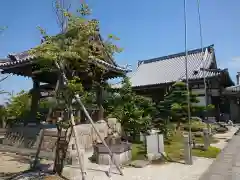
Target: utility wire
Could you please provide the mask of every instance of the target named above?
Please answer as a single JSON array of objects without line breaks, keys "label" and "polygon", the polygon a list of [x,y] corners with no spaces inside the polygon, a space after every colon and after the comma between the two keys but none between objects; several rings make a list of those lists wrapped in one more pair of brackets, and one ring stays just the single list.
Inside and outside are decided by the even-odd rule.
[{"label": "utility wire", "polygon": [[185,39],[185,69],[186,81],[187,95],[188,111],[188,115],[189,131],[189,137],[188,135],[189,141],[189,147],[190,145],[189,153],[190,155],[188,164],[189,163],[191,165],[193,164],[192,159],[192,151],[191,144],[192,140],[191,125],[191,119],[190,102],[190,96],[189,85],[188,68],[188,58],[187,41],[187,7],[186,0],[184,0],[184,23]]}]

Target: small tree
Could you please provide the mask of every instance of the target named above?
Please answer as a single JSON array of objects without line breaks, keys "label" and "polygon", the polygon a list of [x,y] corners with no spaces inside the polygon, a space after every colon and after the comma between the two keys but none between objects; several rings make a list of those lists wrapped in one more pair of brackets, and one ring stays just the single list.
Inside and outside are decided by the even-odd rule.
[{"label": "small tree", "polygon": [[153,103],[152,103],[151,99],[141,96],[135,94],[135,93],[132,89],[131,84],[129,80],[129,78],[125,77],[122,82],[122,86],[117,92],[111,93],[111,96],[107,98],[105,106],[106,110],[107,108],[108,116],[112,116],[118,118],[122,126],[123,130],[126,135],[131,136],[134,138],[139,135],[140,132],[146,132],[151,128],[151,124],[152,116],[154,109]]}]

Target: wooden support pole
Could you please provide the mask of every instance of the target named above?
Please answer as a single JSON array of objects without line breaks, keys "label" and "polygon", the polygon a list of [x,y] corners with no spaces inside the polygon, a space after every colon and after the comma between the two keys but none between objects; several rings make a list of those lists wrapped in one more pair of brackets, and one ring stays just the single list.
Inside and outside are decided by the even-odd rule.
[{"label": "wooden support pole", "polygon": [[71,111],[71,123],[73,127],[73,131],[75,139],[76,150],[77,150],[79,164],[82,175],[82,180],[86,180],[86,170],[84,161],[85,161],[84,157],[85,149],[79,144],[80,140],[79,135],[78,137],[77,130],[75,124],[75,120],[72,112],[72,108]]}]

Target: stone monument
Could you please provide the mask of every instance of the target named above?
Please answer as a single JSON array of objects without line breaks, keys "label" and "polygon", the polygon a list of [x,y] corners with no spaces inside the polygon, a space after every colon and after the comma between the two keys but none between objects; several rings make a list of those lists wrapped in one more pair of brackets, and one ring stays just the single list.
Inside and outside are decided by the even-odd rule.
[{"label": "stone monument", "polygon": [[147,155],[149,161],[160,159],[162,155],[164,152],[164,139],[162,134],[154,133],[151,134],[146,136]]},{"label": "stone monument", "polygon": [[[120,164],[124,164],[131,160],[131,144],[127,143],[121,141],[121,126],[118,122],[116,118],[109,118],[107,121],[108,129],[107,136],[105,139],[105,140],[108,145],[108,146],[114,155],[114,158],[117,164],[122,165]],[[97,164],[103,164],[108,165],[111,163],[110,156],[107,149],[102,143],[99,143],[94,146],[94,155]]]}]

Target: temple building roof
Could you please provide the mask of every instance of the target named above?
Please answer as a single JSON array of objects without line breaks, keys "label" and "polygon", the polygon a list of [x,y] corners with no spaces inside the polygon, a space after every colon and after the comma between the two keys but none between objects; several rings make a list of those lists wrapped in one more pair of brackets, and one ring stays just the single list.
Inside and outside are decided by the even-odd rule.
[{"label": "temple building roof", "polygon": [[[174,54],[170,55],[152,59],[139,61],[138,64],[137,71],[133,72],[130,78],[133,87],[137,87],[157,85],[168,83],[171,83],[177,81],[185,80],[186,76],[185,75],[185,52],[180,52],[182,53]],[[202,49],[196,49],[188,51],[188,70],[189,80],[195,80],[204,78],[204,73],[202,70],[203,66],[206,69],[217,69],[217,65],[215,55],[214,49],[214,45],[212,45],[203,48],[203,55],[202,53]],[[218,76],[220,72],[205,71],[205,77],[208,78]]]},{"label": "temple building roof", "polygon": [[[53,84],[57,82],[58,76],[56,72],[57,71],[48,71],[39,69],[39,67],[37,70],[35,65],[39,63],[38,58],[30,54],[28,50],[23,52],[14,54],[10,54],[4,59],[0,59],[0,65],[1,73],[4,74],[11,74],[28,77],[34,78],[41,82]],[[88,62],[90,64],[97,66],[97,67],[105,69],[106,71],[103,78],[105,79],[109,79],[121,76],[131,71],[127,68],[123,67],[121,67],[115,63],[112,59],[103,60],[97,59],[89,59]],[[85,69],[81,69],[79,73],[80,73],[81,79],[87,82],[87,73],[85,73]]]},{"label": "temple building roof", "polygon": [[[32,50],[28,50],[18,53],[14,54],[10,54],[4,59],[0,59],[0,65],[1,73],[9,73],[22,76],[30,77],[42,82],[51,84],[57,81],[58,76],[55,69],[48,71],[40,68],[39,63],[39,57],[29,52]],[[97,45],[97,48],[101,54],[102,59],[97,59],[89,57],[89,59],[85,59],[89,65],[93,66],[98,67],[105,70],[101,76],[105,80],[121,76],[126,74],[126,73],[131,71],[126,67],[122,67],[117,64],[112,57],[108,52],[104,51],[105,45],[101,36],[98,32],[95,37],[91,37],[91,41],[94,41],[95,45]],[[83,68],[81,69],[79,68],[77,73],[82,81],[88,81],[91,79],[87,71]],[[57,39],[61,36],[65,37],[65,34],[58,34],[55,36]],[[70,29],[67,33],[71,34],[74,29]],[[45,43],[45,39],[43,37],[42,43]],[[96,79],[98,76],[96,74]]]},{"label": "temple building roof", "polygon": [[[13,54],[9,54],[7,58],[3,59],[0,60],[0,68],[4,70],[7,69],[16,67],[20,66],[24,64],[29,64],[33,63],[33,60],[37,57],[33,57],[35,56],[29,54],[29,51],[24,51],[24,52]],[[125,72],[124,71],[128,72],[129,70],[123,67],[121,67],[115,64],[111,64],[102,60],[98,59],[96,60],[95,60],[98,64],[103,65],[107,67],[112,69],[113,70],[121,71]]]}]

